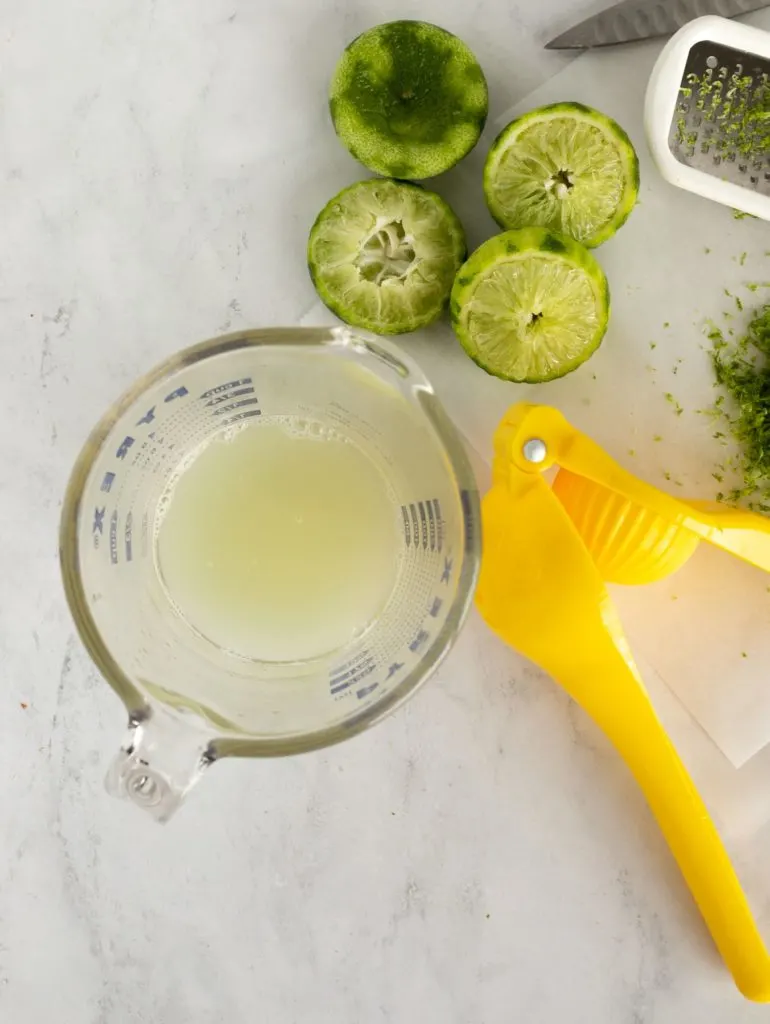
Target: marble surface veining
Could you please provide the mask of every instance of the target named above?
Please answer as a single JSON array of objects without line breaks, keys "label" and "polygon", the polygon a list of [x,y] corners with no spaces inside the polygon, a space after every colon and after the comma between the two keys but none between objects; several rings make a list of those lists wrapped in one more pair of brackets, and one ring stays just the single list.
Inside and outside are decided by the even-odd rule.
[{"label": "marble surface veining", "polygon": [[[288,760],[216,764],[169,827],[160,828],[104,793],[101,779],[123,730],[123,708],[94,671],[75,636],[57,577],[57,518],[67,473],[86,432],[111,400],[141,372],[179,347],[232,328],[300,322],[316,303],[304,266],[305,234],[317,210],[340,188],[364,175],[335,140],[325,112],[326,79],[343,45],[366,26],[399,16],[435,20],[467,39],[489,75],[495,114],[559,69],[566,58],[541,52],[542,42],[586,10],[577,0],[453,2],[286,0],[279,4],[221,0],[0,0],[0,692],[2,703],[0,755],[0,1020],[20,1024],[377,1024],[653,1024],[692,1020],[736,1024],[767,1019],[768,1011],[742,1002],[724,971],[637,788],[603,738],[556,687],[490,635],[474,613],[442,670],[409,705],[370,733],[333,749]],[[746,873],[762,883],[770,836],[761,833],[741,855]],[[758,910],[770,919],[770,882]]]}]

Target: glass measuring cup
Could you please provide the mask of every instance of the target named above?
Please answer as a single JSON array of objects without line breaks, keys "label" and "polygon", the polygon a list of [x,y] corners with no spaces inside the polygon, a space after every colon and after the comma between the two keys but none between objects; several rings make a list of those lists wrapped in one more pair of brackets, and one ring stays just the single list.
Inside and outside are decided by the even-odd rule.
[{"label": "glass measuring cup", "polygon": [[[127,707],[130,729],[107,777],[107,790],[148,810],[159,821],[167,820],[208,765],[221,757],[287,755],[332,744],[367,728],[407,699],[443,659],[463,622],[473,596],[480,559],[479,504],[475,479],[461,444],[429,384],[413,361],[391,343],[365,340],[346,329],[287,328],[248,331],[213,339],[176,355],[143,377],[111,407],[89,437],[74,467],[62,510],[60,552],[65,592],[80,636],[95,664]],[[353,444],[377,466],[386,481],[401,546],[392,592],[372,625],[340,648],[302,661],[270,661],[224,649],[188,622],[168,593],[159,565],[156,542],[168,486],[193,452],[220,432],[296,419],[330,429]],[[350,495],[350,516],[356,515],[355,493]]]}]

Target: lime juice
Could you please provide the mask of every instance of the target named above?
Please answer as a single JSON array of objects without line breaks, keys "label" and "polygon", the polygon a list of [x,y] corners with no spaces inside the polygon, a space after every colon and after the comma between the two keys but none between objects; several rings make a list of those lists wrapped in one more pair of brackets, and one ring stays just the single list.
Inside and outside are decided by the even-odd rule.
[{"label": "lime juice", "polygon": [[245,658],[274,662],[300,661],[319,657],[352,642],[378,617],[395,585],[400,555],[397,509],[381,470],[355,444],[316,421],[275,418],[215,435],[188,458],[167,487],[156,522],[156,559],[165,588],[176,609],[196,631],[215,644]]}]

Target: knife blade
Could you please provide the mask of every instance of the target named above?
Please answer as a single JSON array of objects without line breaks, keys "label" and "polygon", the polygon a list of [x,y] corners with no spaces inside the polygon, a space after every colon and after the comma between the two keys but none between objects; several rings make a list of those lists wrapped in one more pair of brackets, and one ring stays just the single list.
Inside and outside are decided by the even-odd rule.
[{"label": "knife blade", "polygon": [[770,0],[622,0],[611,7],[583,21],[547,43],[545,49],[584,49],[611,45],[672,34],[692,19],[705,15],[714,14],[729,18],[770,6]]}]

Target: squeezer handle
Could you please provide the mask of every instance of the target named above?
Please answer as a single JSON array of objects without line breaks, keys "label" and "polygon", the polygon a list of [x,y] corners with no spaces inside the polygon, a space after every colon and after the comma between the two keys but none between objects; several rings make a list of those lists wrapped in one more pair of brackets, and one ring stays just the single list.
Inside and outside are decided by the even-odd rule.
[{"label": "squeezer handle", "polygon": [[[668,843],[716,945],[738,988],[749,1000],[770,1002],[770,957],[759,932],[744,892],[722,841],[705,805],[642,686],[633,675],[621,652],[613,646],[604,652],[601,663],[592,666],[601,675],[605,697],[600,707],[582,705],[613,743],[636,779]],[[571,694],[582,689],[580,680],[573,689],[570,679],[562,677],[558,680]],[[606,693],[614,694],[616,699],[607,701]]]},{"label": "squeezer handle", "polygon": [[487,624],[510,645],[535,662],[568,692],[610,739],[636,779],[668,843],[724,961],[742,994],[753,1001],[770,1002],[770,959],[735,870],[706,807],[656,713],[640,677],[602,577],[577,528],[542,475],[554,463],[628,497],[675,523],[698,516],[723,534],[716,542],[761,565],[766,551],[741,547],[741,533],[751,534],[764,543],[764,532],[745,522],[674,500],[627,474],[594,443],[571,427],[556,409],[522,404],[511,409],[496,432],[493,483],[482,504],[484,548],[476,603]]}]

